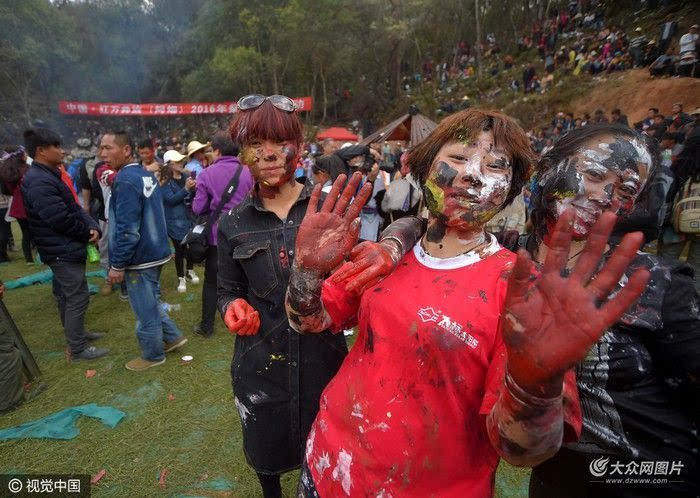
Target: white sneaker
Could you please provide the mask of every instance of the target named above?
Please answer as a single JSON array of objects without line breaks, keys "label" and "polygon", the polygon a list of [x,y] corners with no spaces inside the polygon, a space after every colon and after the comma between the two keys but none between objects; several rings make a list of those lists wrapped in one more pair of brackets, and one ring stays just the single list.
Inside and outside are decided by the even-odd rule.
[{"label": "white sneaker", "polygon": [[180,277],[179,279],[178,277],[179,283],[177,290],[180,293],[185,293],[186,291],[186,280],[184,277]]},{"label": "white sneaker", "polygon": [[187,270],[186,276],[187,280],[188,278],[192,284],[198,284],[200,280],[199,278],[194,271],[195,270]]}]

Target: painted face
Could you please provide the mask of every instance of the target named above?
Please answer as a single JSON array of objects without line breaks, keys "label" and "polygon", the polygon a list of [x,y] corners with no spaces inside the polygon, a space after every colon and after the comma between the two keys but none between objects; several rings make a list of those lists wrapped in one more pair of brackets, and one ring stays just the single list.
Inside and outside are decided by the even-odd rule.
[{"label": "painted face", "polygon": [[294,161],[297,155],[297,147],[290,141],[277,141],[254,139],[244,145],[241,155],[242,162],[248,166],[257,181],[267,187],[278,187],[287,182],[293,177],[294,167]]},{"label": "painted face", "polygon": [[651,156],[643,143],[635,139],[610,136],[595,137],[582,145],[575,154],[562,160],[556,167],[542,176],[538,183],[542,191],[542,198],[546,205],[549,222],[553,225],[564,210],[570,207],[575,211],[573,234],[574,239],[581,240],[586,238],[590,230],[603,212],[611,207],[613,201],[618,201],[620,205],[619,212],[624,215],[631,211],[638,196],[647,181],[652,162]]},{"label": "painted face", "polygon": [[424,188],[426,204],[431,214],[443,222],[445,226],[459,230],[469,229],[483,225],[500,210],[509,192],[512,176],[512,167],[510,157],[502,150],[495,147],[492,131],[486,131],[481,133],[474,139],[462,142],[449,142],[441,148],[432,164]]},{"label": "painted face", "polygon": [[155,153],[153,148],[147,147],[137,149],[138,154],[142,162],[150,164],[154,159]]}]

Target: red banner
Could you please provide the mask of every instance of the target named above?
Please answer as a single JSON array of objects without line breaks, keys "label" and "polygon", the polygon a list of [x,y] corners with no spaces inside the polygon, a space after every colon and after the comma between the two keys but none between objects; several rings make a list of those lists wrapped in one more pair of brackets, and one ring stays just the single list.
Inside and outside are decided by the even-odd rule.
[{"label": "red banner", "polygon": [[[71,101],[58,101],[60,114],[102,116],[163,116],[209,114],[231,114],[236,112],[236,102],[183,103],[150,103],[146,104],[124,103],[106,103]],[[302,97],[293,99],[299,111],[310,111],[312,107],[312,97]]]}]

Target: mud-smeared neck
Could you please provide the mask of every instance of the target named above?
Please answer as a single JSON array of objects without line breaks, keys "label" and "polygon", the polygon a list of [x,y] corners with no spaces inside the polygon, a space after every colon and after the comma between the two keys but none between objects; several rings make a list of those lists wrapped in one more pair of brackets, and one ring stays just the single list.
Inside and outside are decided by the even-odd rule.
[{"label": "mud-smeared neck", "polygon": [[477,250],[485,244],[488,239],[483,226],[464,227],[456,228],[447,226],[444,219],[431,214],[428,221],[428,227],[426,233],[421,241],[424,250],[430,255],[437,258],[449,258],[464,254],[472,250]]}]

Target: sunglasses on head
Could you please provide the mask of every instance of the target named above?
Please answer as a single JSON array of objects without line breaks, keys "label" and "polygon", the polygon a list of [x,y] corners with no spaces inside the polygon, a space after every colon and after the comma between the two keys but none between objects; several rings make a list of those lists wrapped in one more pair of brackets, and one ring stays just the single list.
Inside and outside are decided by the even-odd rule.
[{"label": "sunglasses on head", "polygon": [[259,94],[252,94],[241,97],[238,101],[237,104],[238,109],[243,111],[253,109],[259,107],[268,99],[274,107],[286,112],[294,112],[297,108],[297,107],[293,100],[288,97],[281,95],[276,95],[266,96]]}]

